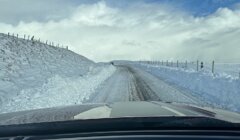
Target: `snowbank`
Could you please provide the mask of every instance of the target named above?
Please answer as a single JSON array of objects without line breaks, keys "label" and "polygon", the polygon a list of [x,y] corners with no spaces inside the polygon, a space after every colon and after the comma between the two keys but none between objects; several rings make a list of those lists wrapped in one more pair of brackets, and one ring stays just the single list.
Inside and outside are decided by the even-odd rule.
[{"label": "snowbank", "polygon": [[202,71],[198,72],[197,72],[193,70],[186,70],[182,68],[178,68],[162,66],[157,66],[146,64],[137,64],[137,66],[166,81],[167,82],[183,88],[190,91],[195,96],[202,99],[211,105],[222,108],[240,112],[240,79],[233,78],[230,76],[226,76],[218,74],[213,75],[212,73]]},{"label": "snowbank", "polygon": [[104,68],[100,67],[92,69],[87,75],[73,78],[69,77],[63,77],[59,75],[55,75],[54,77],[47,79],[49,80],[40,87],[33,88],[27,89],[22,90],[18,95],[11,98],[12,101],[6,103],[4,106],[0,107],[2,113],[19,111],[26,110],[36,109],[70,105],[81,104],[81,102],[88,99],[91,94],[95,92],[99,84],[106,80],[115,71],[115,67],[111,66],[105,66]]}]

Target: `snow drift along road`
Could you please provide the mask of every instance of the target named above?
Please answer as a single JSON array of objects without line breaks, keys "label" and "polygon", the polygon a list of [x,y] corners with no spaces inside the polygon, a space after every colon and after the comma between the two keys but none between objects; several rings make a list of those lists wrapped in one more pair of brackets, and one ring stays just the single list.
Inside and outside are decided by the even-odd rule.
[{"label": "snow drift along road", "polygon": [[210,105],[217,107],[234,111],[240,112],[240,104],[239,100],[240,90],[240,79],[233,78],[230,76],[225,76],[220,74],[216,74],[214,75],[211,73],[203,71],[199,71],[199,72],[192,70],[188,70],[181,68],[169,67],[163,66],[159,66],[148,64],[139,64],[135,63],[136,66],[147,71],[153,75],[162,79],[166,82],[171,84],[172,86],[179,87],[183,89],[188,91],[191,95],[203,100]]}]

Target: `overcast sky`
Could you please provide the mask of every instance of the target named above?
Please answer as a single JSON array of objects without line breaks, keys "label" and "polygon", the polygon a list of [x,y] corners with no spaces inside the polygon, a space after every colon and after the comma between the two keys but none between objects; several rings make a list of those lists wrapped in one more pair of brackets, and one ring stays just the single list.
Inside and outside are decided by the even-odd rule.
[{"label": "overcast sky", "polygon": [[16,33],[22,36],[25,34],[34,35],[42,40],[50,40],[57,43],[68,45],[70,49],[78,53],[96,61],[107,61],[115,59],[127,59],[134,60],[145,59],[164,60],[168,59],[191,60],[215,60],[223,62],[240,62],[240,0],[137,0],[56,0],[0,0],[0,32],[7,33],[7,32]]}]

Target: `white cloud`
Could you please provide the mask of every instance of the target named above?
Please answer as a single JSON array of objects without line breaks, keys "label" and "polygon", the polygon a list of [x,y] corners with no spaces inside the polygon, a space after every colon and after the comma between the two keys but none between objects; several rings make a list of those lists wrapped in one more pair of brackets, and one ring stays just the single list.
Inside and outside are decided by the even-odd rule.
[{"label": "white cloud", "polygon": [[206,17],[194,17],[183,12],[179,11],[175,11],[165,5],[154,5],[143,3],[138,3],[125,8],[110,7],[103,1],[93,4],[82,4],[72,12],[69,16],[58,21],[38,22],[32,22],[28,23],[23,21],[16,26],[0,23],[0,32],[17,32],[20,34],[29,34],[38,36],[43,39],[54,40],[64,44],[68,44],[72,50],[87,57],[96,61],[107,61],[113,59],[129,59],[133,60],[144,59],[169,59],[169,58],[186,60],[185,59],[193,60],[198,59],[210,60],[215,59],[223,61],[233,60],[238,61],[240,60],[240,12],[238,8],[232,10],[225,8],[221,8],[213,14]]}]

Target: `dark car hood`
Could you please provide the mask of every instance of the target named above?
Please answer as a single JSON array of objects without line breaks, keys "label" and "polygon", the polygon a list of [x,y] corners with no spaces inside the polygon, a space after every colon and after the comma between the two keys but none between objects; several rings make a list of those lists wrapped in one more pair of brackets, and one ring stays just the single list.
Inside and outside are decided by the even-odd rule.
[{"label": "dark car hood", "polygon": [[201,116],[210,117],[235,123],[240,123],[240,114],[233,112],[228,111],[214,108],[205,107],[201,107],[193,105],[182,104],[176,103],[169,103],[153,101],[149,102],[145,101],[138,101],[136,102],[121,102],[109,104],[87,104],[71,106],[42,109],[28,111],[16,112],[12,113],[0,114],[0,125],[20,124],[31,123],[47,122],[58,121],[62,121],[78,119],[87,119],[108,118],[131,117],[143,117],[176,116]]}]

